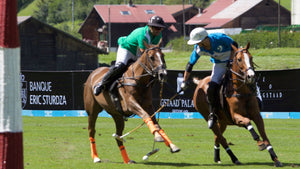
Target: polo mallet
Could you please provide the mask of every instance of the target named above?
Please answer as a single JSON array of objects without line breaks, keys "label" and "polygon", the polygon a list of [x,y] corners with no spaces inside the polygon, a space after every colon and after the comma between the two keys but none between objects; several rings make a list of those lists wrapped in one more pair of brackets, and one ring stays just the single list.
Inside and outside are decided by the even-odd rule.
[{"label": "polo mallet", "polygon": [[[141,127],[146,123],[144,122],[138,126],[125,134],[121,136],[119,136],[115,133],[112,135],[114,138],[118,140],[123,142],[124,140],[123,138],[135,131]],[[162,109],[171,101],[183,90],[181,90],[178,92],[172,97],[163,105],[152,115],[151,114],[151,118],[157,114],[157,113],[161,111],[161,109]]]},{"label": "polo mallet", "polygon": [[144,156],[143,157],[144,162],[146,160],[148,160],[149,156],[153,155],[154,154],[159,151],[159,148],[155,149],[148,153]]},{"label": "polo mallet", "polygon": [[[155,149],[154,150],[155,146],[155,140],[153,140],[153,142],[152,151],[151,151],[144,156],[143,157],[144,162],[146,160],[148,160],[149,156],[150,156],[154,154],[159,151],[159,148]],[[163,83],[161,83],[160,98],[159,102],[161,102],[163,90]],[[159,122],[159,117],[160,113],[158,113],[157,122]]]}]

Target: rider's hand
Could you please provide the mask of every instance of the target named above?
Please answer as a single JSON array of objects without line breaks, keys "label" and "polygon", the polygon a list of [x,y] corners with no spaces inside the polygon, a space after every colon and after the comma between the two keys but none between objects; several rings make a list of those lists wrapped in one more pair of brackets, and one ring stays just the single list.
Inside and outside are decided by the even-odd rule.
[{"label": "rider's hand", "polygon": [[188,82],[184,81],[181,83],[181,90],[184,91],[186,90],[188,86]]}]

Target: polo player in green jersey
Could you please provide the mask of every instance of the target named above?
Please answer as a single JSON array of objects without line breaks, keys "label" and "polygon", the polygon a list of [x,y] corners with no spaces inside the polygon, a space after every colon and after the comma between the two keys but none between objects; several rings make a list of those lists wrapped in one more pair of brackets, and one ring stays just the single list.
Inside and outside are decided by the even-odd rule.
[{"label": "polo player in green jersey", "polygon": [[121,76],[125,72],[131,61],[136,61],[143,52],[145,51],[146,47],[144,44],[144,42],[155,45],[159,43],[159,42],[162,37],[162,31],[165,26],[164,20],[159,16],[152,16],[149,20],[147,25],[144,27],[140,27],[131,32],[128,36],[120,37],[118,40],[119,47],[118,48],[116,62],[114,66],[113,64],[100,82],[94,86],[94,93],[97,97],[102,91],[104,89]]}]

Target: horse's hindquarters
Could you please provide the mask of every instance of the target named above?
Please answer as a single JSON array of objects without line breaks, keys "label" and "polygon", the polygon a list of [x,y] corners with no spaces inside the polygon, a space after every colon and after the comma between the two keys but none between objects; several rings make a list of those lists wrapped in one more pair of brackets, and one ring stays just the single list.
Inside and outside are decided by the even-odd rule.
[{"label": "horse's hindquarters", "polygon": [[196,110],[207,120],[207,118],[209,114],[209,108],[208,103],[206,97],[206,92],[208,87],[208,83],[210,80],[210,76],[209,76],[204,79],[200,80],[198,79],[194,79],[194,83],[198,84],[197,85],[197,86],[194,93],[193,100],[194,105]]},{"label": "horse's hindquarters", "polygon": [[100,82],[105,73],[108,71],[108,67],[100,67],[95,70],[90,74],[85,83],[84,86],[83,98],[84,104],[85,109],[88,114],[88,115],[93,114],[98,114],[101,110],[101,108],[95,97],[95,96],[93,93],[93,88],[96,84]]}]

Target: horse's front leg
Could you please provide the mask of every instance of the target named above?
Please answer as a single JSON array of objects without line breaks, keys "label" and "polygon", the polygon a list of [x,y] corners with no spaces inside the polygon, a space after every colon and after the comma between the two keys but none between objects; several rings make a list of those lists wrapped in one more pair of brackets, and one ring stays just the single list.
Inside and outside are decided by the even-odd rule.
[{"label": "horse's front leg", "polygon": [[157,132],[160,134],[164,141],[167,146],[170,147],[172,153],[179,152],[180,150],[177,146],[172,143],[172,142],[163,130],[159,128],[156,127],[159,125],[155,125],[151,117],[138,103],[133,97],[131,97],[129,102],[131,103],[130,108],[129,106],[130,111],[136,114],[143,119],[143,120],[148,127],[152,135],[158,134],[155,132]]},{"label": "horse's front leg", "polygon": [[257,141],[257,145],[260,151],[265,150],[266,148],[265,143],[262,141],[261,141],[259,136],[254,129],[251,123],[249,121],[249,123],[245,125],[245,128],[251,133],[253,140]]},{"label": "horse's front leg", "polygon": [[[250,122],[250,120],[248,117],[244,117],[244,116],[240,114],[247,114],[246,110],[242,108],[246,105],[241,103],[243,102],[239,102],[237,98],[230,98],[228,102],[230,104],[230,108],[231,114],[233,119],[236,124],[237,125],[241,127],[244,126],[251,134],[253,139],[256,141],[260,151],[265,149],[265,147],[264,143],[260,140],[259,136],[254,129]],[[250,107],[248,111],[251,112],[249,111],[253,112],[254,109]]]},{"label": "horse's front leg", "polygon": [[251,123],[249,118],[244,117],[241,115],[237,113],[234,113],[233,118],[235,122],[238,126],[244,126],[250,133],[253,139],[257,142],[257,146],[258,146],[260,151],[264,150],[266,147],[263,141],[260,140],[259,136],[254,129]]},{"label": "horse's front leg", "polygon": [[[143,106],[145,111],[148,112],[148,113],[151,117],[154,113],[154,109],[151,102],[150,104],[152,105],[145,106]],[[157,142],[164,142],[164,140],[160,134],[158,133],[160,132],[155,132],[154,133],[154,141]],[[157,120],[155,116],[154,116],[151,118],[157,130],[158,131],[161,129],[160,125],[159,125]]]},{"label": "horse's front leg", "polygon": [[169,138],[164,131],[164,130],[159,127],[159,129],[157,128],[158,124],[154,125],[154,124],[153,120],[149,117],[147,118],[143,118],[144,121],[147,125],[150,130],[150,132],[156,136],[156,139],[160,139],[160,137],[156,135],[159,134],[161,136],[164,141],[166,145],[166,146],[170,147],[171,152],[174,153],[179,152],[180,150],[180,148],[179,148],[174,144],[172,142]]},{"label": "horse's front leg", "polygon": [[[115,122],[116,129],[116,133],[118,136],[122,136],[122,135],[124,128],[124,120],[122,116],[116,115],[114,115],[112,116]],[[129,159],[131,158],[129,158],[124,145],[123,146],[123,141],[120,140],[116,138],[116,141],[119,148],[121,152],[121,154],[123,158],[124,163],[127,164],[136,163],[135,161],[131,160]]]},{"label": "horse's front leg", "polygon": [[264,126],[264,122],[259,112],[253,119],[253,120],[255,123],[263,140],[264,144],[266,145],[266,149],[267,149],[271,157],[271,158],[274,162],[276,167],[282,167],[282,163],[279,161],[277,156],[271,144],[270,143],[269,139],[267,137]]}]

